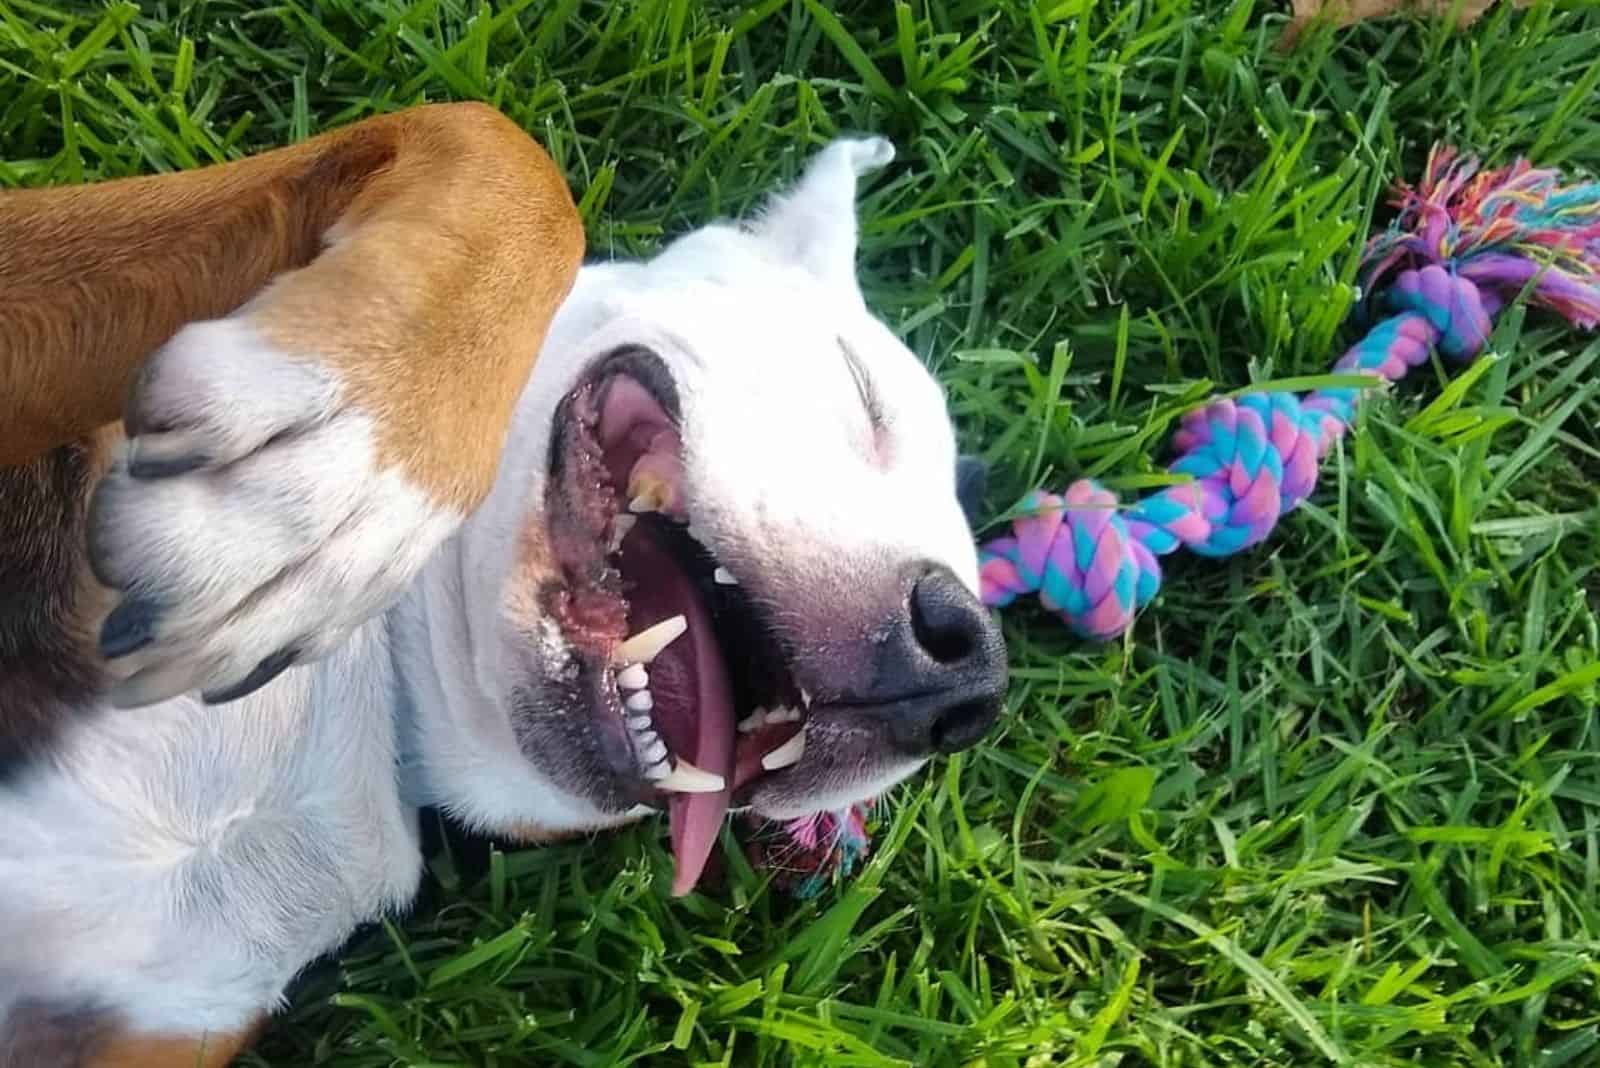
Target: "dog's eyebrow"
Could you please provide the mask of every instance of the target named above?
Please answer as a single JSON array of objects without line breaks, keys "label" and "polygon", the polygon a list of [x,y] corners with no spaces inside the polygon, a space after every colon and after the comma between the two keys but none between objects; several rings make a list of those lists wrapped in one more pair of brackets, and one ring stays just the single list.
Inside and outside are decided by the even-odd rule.
[{"label": "dog's eyebrow", "polygon": [[842,336],[836,336],[836,341],[854,380],[857,390],[870,422],[874,429],[882,429],[885,422],[883,408],[877,391],[858,354]]}]

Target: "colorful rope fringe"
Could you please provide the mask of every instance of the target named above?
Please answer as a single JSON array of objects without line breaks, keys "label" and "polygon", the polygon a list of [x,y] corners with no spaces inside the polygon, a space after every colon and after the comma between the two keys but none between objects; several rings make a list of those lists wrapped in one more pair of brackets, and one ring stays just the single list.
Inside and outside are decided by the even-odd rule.
[{"label": "colorful rope fringe", "polygon": [[832,879],[848,877],[867,855],[869,843],[865,822],[870,802],[835,811],[818,813],[782,824],[775,835],[753,838],[746,847],[752,865],[775,872],[775,881],[803,899],[815,897]]},{"label": "colorful rope fringe", "polygon": [[[980,549],[981,593],[986,603],[1001,607],[1029,593],[1085,637],[1108,638],[1124,631],[1161,588],[1160,558],[1183,546],[1203,556],[1226,556],[1257,544],[1315,488],[1319,461],[1351,424],[1361,389],[1336,387],[1303,394],[1272,392],[1215,400],[1183,417],[1171,472],[1189,479],[1119,509],[1115,495],[1090,480],[1075,481],[1062,496],[1034,490],[1022,502],[1011,535],[993,540]],[[1398,219],[1366,249],[1363,285],[1369,297],[1382,288],[1382,300],[1394,314],[1378,323],[1334,365],[1334,370],[1393,383],[1436,351],[1455,361],[1469,361],[1483,349],[1497,311],[1526,288],[1529,302],[1557,312],[1582,329],[1600,324],[1600,182],[1562,186],[1557,172],[1532,168],[1525,160],[1498,170],[1480,171],[1476,160],[1436,147],[1420,187],[1397,187]]]}]

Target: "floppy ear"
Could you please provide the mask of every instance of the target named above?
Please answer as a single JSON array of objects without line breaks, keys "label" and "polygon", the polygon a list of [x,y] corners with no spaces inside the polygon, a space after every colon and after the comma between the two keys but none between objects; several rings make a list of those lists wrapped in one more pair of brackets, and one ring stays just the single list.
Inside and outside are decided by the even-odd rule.
[{"label": "floppy ear", "polygon": [[788,193],[775,197],[761,217],[750,227],[756,235],[773,246],[779,257],[798,263],[821,279],[853,287],[858,234],[855,207],[857,178],[884,166],[894,158],[894,148],[887,139],[877,137],[834,141],[812,160],[798,184]]}]

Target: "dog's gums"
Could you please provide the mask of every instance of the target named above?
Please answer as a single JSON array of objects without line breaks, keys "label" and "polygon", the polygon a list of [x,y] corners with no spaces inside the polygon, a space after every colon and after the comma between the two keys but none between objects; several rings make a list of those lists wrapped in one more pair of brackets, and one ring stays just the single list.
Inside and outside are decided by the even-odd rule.
[{"label": "dog's gums", "polygon": [[694,505],[685,492],[676,395],[667,373],[651,355],[625,352],[602,361],[565,400],[555,427],[548,513],[561,579],[544,590],[542,601],[576,651],[605,673],[593,724],[624,792],[668,811],[675,864],[674,893],[685,894],[698,882],[735,795],[761,777],[791,767],[804,757],[807,695],[790,681],[779,644],[763,625],[751,601],[694,523]]}]

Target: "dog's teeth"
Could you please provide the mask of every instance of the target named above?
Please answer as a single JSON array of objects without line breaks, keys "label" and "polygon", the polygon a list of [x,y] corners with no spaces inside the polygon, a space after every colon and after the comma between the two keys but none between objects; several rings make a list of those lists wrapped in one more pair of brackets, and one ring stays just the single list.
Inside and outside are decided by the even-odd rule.
[{"label": "dog's teeth", "polygon": [[803,755],[805,747],[805,733],[803,729],[782,745],[764,755],[761,762],[764,769],[774,771],[797,763]]},{"label": "dog's teeth", "polygon": [[[661,775],[666,775],[665,761],[668,751],[666,746],[654,729],[648,716],[630,718],[627,723],[633,732],[634,746],[642,763],[646,765],[648,775],[650,769],[659,763],[662,767]],[[638,724],[642,720],[645,725],[641,728]]]},{"label": "dog's teeth", "polygon": [[728,586],[735,586],[739,584],[737,580],[726,567],[718,566],[713,573],[713,579],[715,583]]},{"label": "dog's teeth", "polygon": [[766,710],[758,708],[750,715],[738,723],[737,727],[738,733],[751,733],[763,726],[766,722]]},{"label": "dog's teeth", "polygon": [[653,707],[653,698],[648,690],[641,690],[628,697],[624,703],[628,710],[636,712],[649,712]]},{"label": "dog's teeth", "polygon": [[767,723],[776,723],[799,722],[802,717],[798,709],[780,706],[767,712]]},{"label": "dog's teeth", "polygon": [[802,688],[800,691],[801,702],[805,708],[809,709],[812,703],[812,697],[809,692]]},{"label": "dog's teeth", "polygon": [[626,717],[626,725],[634,732],[641,735],[647,732],[653,732],[653,718],[647,713]]},{"label": "dog's teeth", "polygon": [[619,514],[613,518],[608,543],[608,551],[613,553],[619,550],[623,541],[637,522],[637,517],[630,514]]},{"label": "dog's teeth", "polygon": [[646,778],[658,783],[669,775],[670,769],[664,755],[665,747],[663,746],[663,757],[653,764],[647,766],[644,773]]},{"label": "dog's teeth", "polygon": [[675,494],[671,484],[657,475],[637,471],[630,480],[626,491],[630,499],[629,511],[636,513],[671,512]]},{"label": "dog's teeth", "polygon": [[635,662],[617,674],[617,681],[620,686],[629,690],[642,690],[648,686],[648,675],[643,665]]},{"label": "dog's teeth", "polygon": [[627,665],[649,663],[666,647],[683,634],[687,629],[686,618],[680,614],[660,622],[634,635],[619,645],[612,654],[613,663]]},{"label": "dog's teeth", "polygon": [[714,793],[722,791],[725,787],[725,779],[721,776],[701,769],[683,759],[679,759],[668,775],[658,781],[657,785],[663,790],[685,793]]}]

